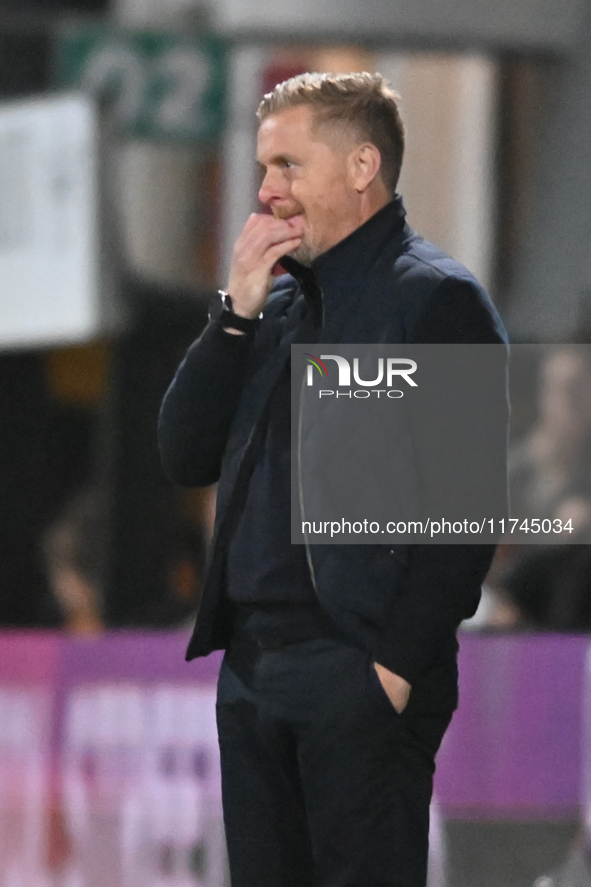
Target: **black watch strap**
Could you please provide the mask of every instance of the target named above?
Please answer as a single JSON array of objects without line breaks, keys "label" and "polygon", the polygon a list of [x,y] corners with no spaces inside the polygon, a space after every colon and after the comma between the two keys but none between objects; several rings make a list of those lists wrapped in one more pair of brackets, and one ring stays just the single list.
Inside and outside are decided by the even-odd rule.
[{"label": "black watch strap", "polygon": [[233,306],[231,296],[223,290],[218,290],[218,296],[210,307],[209,318],[218,322],[222,327],[235,329],[247,333],[253,332],[259,324],[262,314],[255,318],[247,318],[237,314],[233,310]]}]

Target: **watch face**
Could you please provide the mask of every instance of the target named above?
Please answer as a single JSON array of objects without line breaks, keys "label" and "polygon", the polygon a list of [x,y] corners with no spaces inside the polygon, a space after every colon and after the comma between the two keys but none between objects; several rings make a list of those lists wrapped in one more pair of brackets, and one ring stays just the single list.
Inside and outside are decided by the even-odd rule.
[{"label": "watch face", "polygon": [[239,316],[234,313],[231,296],[224,291],[219,290],[216,298],[210,303],[208,315],[210,321],[217,321],[221,319],[222,325],[226,320],[228,325],[243,332],[250,332],[255,329],[263,315],[260,313],[257,318],[247,318]]},{"label": "watch face", "polygon": [[[210,321],[218,320],[224,310],[228,310],[228,306],[226,302],[226,298],[230,299],[229,295],[219,290],[215,297],[211,301],[209,305],[208,316]],[[231,307],[231,299],[230,301],[230,309]]]}]

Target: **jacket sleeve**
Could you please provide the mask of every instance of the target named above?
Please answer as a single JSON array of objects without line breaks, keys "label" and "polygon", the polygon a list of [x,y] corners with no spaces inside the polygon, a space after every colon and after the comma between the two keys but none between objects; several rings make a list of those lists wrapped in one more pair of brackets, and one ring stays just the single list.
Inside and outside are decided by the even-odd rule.
[{"label": "jacket sleeve", "polygon": [[190,348],[166,394],[161,407],[158,426],[158,438],[162,462],[166,475],[175,483],[187,486],[207,486],[219,480],[221,462],[242,390],[253,339],[252,334],[236,335],[226,332],[217,321],[211,321],[201,336]]},{"label": "jacket sleeve", "polygon": [[[455,646],[455,634],[460,622],[474,613],[479,602],[481,585],[490,566],[496,546],[492,544],[414,544],[408,546],[408,557],[401,592],[397,597],[374,659],[413,684]],[[480,287],[468,280],[446,278],[438,287],[419,316],[411,333],[412,343],[506,344],[506,334],[497,313]],[[499,441],[503,439],[503,429],[499,433]],[[500,396],[505,400],[504,390]]]}]

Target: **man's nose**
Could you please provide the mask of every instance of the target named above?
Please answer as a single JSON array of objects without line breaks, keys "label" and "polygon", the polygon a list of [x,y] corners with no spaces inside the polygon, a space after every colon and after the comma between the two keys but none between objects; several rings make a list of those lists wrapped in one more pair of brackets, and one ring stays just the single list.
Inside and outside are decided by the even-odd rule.
[{"label": "man's nose", "polygon": [[280,199],[285,198],[286,194],[285,184],[279,172],[274,170],[267,170],[265,174],[258,193],[258,198],[263,205],[271,205],[274,199]]}]

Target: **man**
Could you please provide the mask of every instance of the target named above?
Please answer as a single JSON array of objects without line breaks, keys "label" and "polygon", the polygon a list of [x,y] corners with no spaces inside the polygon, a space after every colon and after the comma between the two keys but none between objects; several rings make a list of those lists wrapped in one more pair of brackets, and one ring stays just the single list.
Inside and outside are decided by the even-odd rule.
[{"label": "man", "polygon": [[[218,689],[218,716],[225,823],[233,887],[422,887],[426,876],[428,814],[435,754],[457,701],[456,630],[460,621],[474,612],[493,546],[290,545],[290,347],[293,342],[366,343],[503,342],[505,333],[487,295],[466,269],[411,232],[395,190],[403,154],[403,133],[396,96],[379,74],[345,75],[304,74],[277,86],[260,104],[257,155],[263,177],[258,198],[272,213],[251,215],[236,243],[224,302],[182,364],[161,406],[160,441],[165,470],[175,482],[190,485],[220,484],[211,566],[187,659],[226,648]],[[272,272],[278,260],[289,273],[273,281]]]}]

